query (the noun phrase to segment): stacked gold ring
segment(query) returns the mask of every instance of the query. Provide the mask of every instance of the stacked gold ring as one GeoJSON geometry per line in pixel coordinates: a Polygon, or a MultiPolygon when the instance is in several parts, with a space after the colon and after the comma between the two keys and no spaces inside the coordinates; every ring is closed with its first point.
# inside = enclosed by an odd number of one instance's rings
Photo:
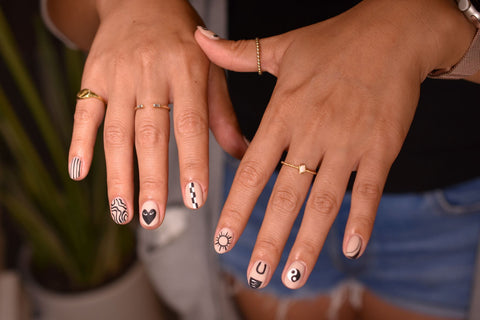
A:
{"type": "Polygon", "coordinates": [[[307,169],[305,164],[301,164],[298,166],[288,163],[284,161],[281,161],[281,164],[289,167],[294,168],[298,170],[299,174],[310,173],[308,174],[316,175],[317,173],[317,172],[313,170],[307,169]]]}

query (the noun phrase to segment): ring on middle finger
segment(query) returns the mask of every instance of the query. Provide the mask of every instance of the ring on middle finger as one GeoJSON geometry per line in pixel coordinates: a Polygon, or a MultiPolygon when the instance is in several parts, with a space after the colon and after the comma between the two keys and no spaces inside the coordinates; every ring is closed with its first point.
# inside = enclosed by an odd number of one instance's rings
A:
{"type": "Polygon", "coordinates": [[[284,161],[281,161],[281,164],[298,170],[299,174],[309,173],[313,175],[316,175],[317,173],[316,171],[308,169],[305,164],[295,165],[288,163],[284,161]]]}

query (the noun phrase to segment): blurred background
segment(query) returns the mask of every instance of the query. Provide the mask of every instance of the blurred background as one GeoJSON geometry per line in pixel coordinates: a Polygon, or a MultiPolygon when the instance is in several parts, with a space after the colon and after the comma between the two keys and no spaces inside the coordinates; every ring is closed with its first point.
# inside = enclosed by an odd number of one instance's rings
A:
{"type": "Polygon", "coordinates": [[[141,310],[142,319],[174,318],[159,303],[139,262],[136,253],[135,224],[120,226],[111,222],[108,208],[103,147],[99,138],[91,173],[85,181],[75,182],[68,177],[68,150],[73,120],[76,93],[79,89],[85,55],[81,52],[67,48],[49,33],[41,19],[39,1],[27,0],[0,0],[0,320],[39,319],[131,319],[141,310]],[[107,299],[114,299],[114,304],[109,306],[107,299]],[[128,298],[129,304],[117,303],[128,298]]]}

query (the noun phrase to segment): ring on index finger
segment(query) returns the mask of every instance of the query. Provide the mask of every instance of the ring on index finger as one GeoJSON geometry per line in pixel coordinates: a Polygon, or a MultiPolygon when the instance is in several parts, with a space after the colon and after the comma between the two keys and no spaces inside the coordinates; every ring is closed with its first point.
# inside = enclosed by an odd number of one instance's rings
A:
{"type": "Polygon", "coordinates": [[[90,90],[91,89],[83,88],[85,89],[81,89],[76,95],[77,98],[80,99],[85,99],[94,98],[102,102],[106,105],[107,104],[105,99],[99,95],[90,90]]]}

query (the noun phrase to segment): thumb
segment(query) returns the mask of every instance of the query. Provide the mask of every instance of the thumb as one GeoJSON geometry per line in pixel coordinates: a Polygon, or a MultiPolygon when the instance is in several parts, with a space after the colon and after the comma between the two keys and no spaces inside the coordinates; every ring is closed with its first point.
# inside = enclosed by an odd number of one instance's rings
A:
{"type": "Polygon", "coordinates": [[[258,72],[257,51],[259,56],[261,70],[275,75],[278,68],[278,63],[273,58],[280,55],[275,55],[273,51],[273,44],[277,37],[263,38],[258,41],[258,50],[256,40],[242,40],[234,41],[222,39],[217,35],[204,27],[198,26],[195,32],[195,39],[204,52],[213,63],[225,69],[240,72],[258,72]]]}

